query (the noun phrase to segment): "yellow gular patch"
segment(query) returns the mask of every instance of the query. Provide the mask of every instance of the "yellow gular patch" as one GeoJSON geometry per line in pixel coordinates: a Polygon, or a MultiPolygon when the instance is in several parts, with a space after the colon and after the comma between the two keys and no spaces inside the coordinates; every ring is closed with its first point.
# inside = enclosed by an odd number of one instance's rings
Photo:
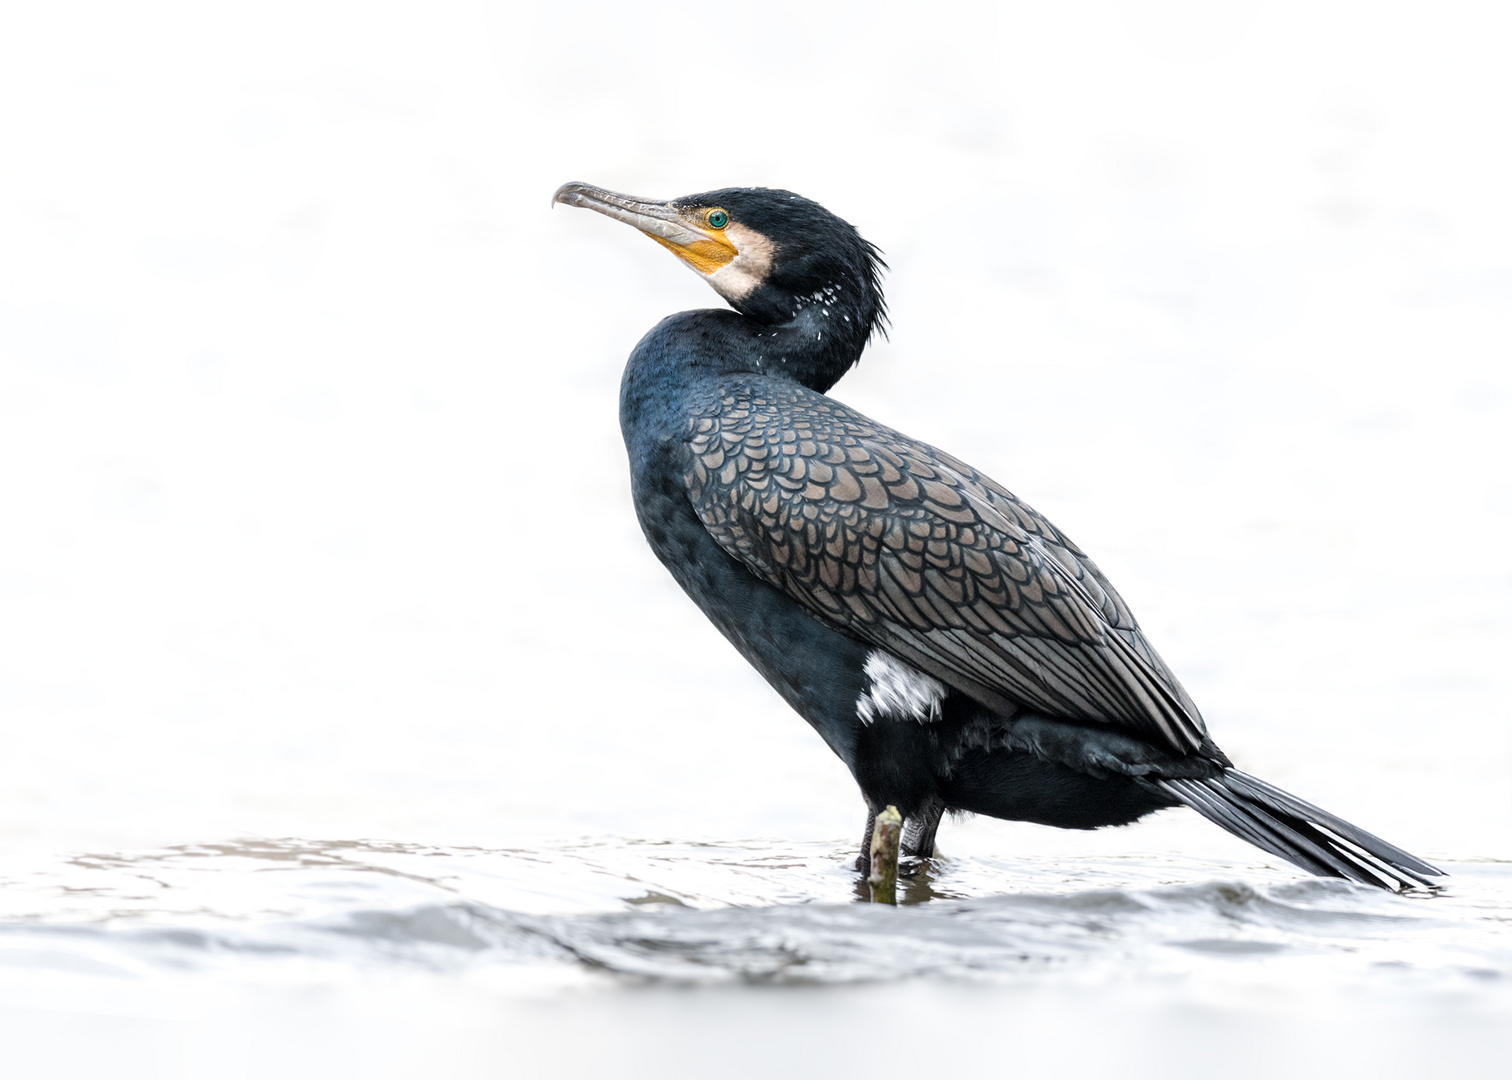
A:
{"type": "Polygon", "coordinates": [[[721,236],[711,236],[698,228],[703,237],[684,246],[649,232],[645,234],[681,258],[699,273],[706,276],[711,275],[735,259],[738,253],[734,246],[721,236]]]}

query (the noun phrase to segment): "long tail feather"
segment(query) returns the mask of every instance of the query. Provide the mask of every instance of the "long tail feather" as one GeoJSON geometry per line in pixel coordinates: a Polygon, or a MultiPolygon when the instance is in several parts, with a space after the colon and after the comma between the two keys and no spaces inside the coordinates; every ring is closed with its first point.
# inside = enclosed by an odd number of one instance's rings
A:
{"type": "Polygon", "coordinates": [[[1217,777],[1206,779],[1176,779],[1153,781],[1157,787],[1221,827],[1268,852],[1320,876],[1333,876],[1391,890],[1438,886],[1428,878],[1444,876],[1444,872],[1340,818],[1252,776],[1230,768],[1217,777]]]}

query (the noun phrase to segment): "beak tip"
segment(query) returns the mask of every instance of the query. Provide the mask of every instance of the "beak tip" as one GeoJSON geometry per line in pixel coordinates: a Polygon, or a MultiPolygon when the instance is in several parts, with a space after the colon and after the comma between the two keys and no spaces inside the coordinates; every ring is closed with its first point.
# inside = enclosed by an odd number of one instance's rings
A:
{"type": "Polygon", "coordinates": [[[569,205],[581,205],[581,197],[578,190],[584,186],[581,182],[574,181],[563,184],[554,192],[551,201],[552,208],[559,203],[565,203],[569,205]]]}

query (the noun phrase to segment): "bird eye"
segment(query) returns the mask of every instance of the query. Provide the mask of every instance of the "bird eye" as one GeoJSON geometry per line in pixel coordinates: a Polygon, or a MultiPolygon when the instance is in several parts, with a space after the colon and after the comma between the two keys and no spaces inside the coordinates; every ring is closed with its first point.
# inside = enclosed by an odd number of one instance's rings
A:
{"type": "Polygon", "coordinates": [[[710,211],[706,219],[709,226],[715,229],[723,229],[729,222],[729,217],[728,213],[720,209],[710,211]]]}

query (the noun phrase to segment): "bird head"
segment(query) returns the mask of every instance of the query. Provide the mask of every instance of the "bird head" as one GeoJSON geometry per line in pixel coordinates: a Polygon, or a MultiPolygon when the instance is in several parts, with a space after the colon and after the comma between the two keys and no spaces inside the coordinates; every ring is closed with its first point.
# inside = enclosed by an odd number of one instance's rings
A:
{"type": "Polygon", "coordinates": [[[806,311],[822,308],[836,339],[854,338],[857,354],[873,332],[883,330],[886,316],[879,278],[885,266],[876,247],[861,237],[855,228],[819,204],[787,191],[762,188],[730,188],[664,201],[635,198],[576,181],[560,187],[552,202],[584,207],[628,223],[674,253],[738,311],[764,324],[776,326],[791,323],[806,311]]]}

